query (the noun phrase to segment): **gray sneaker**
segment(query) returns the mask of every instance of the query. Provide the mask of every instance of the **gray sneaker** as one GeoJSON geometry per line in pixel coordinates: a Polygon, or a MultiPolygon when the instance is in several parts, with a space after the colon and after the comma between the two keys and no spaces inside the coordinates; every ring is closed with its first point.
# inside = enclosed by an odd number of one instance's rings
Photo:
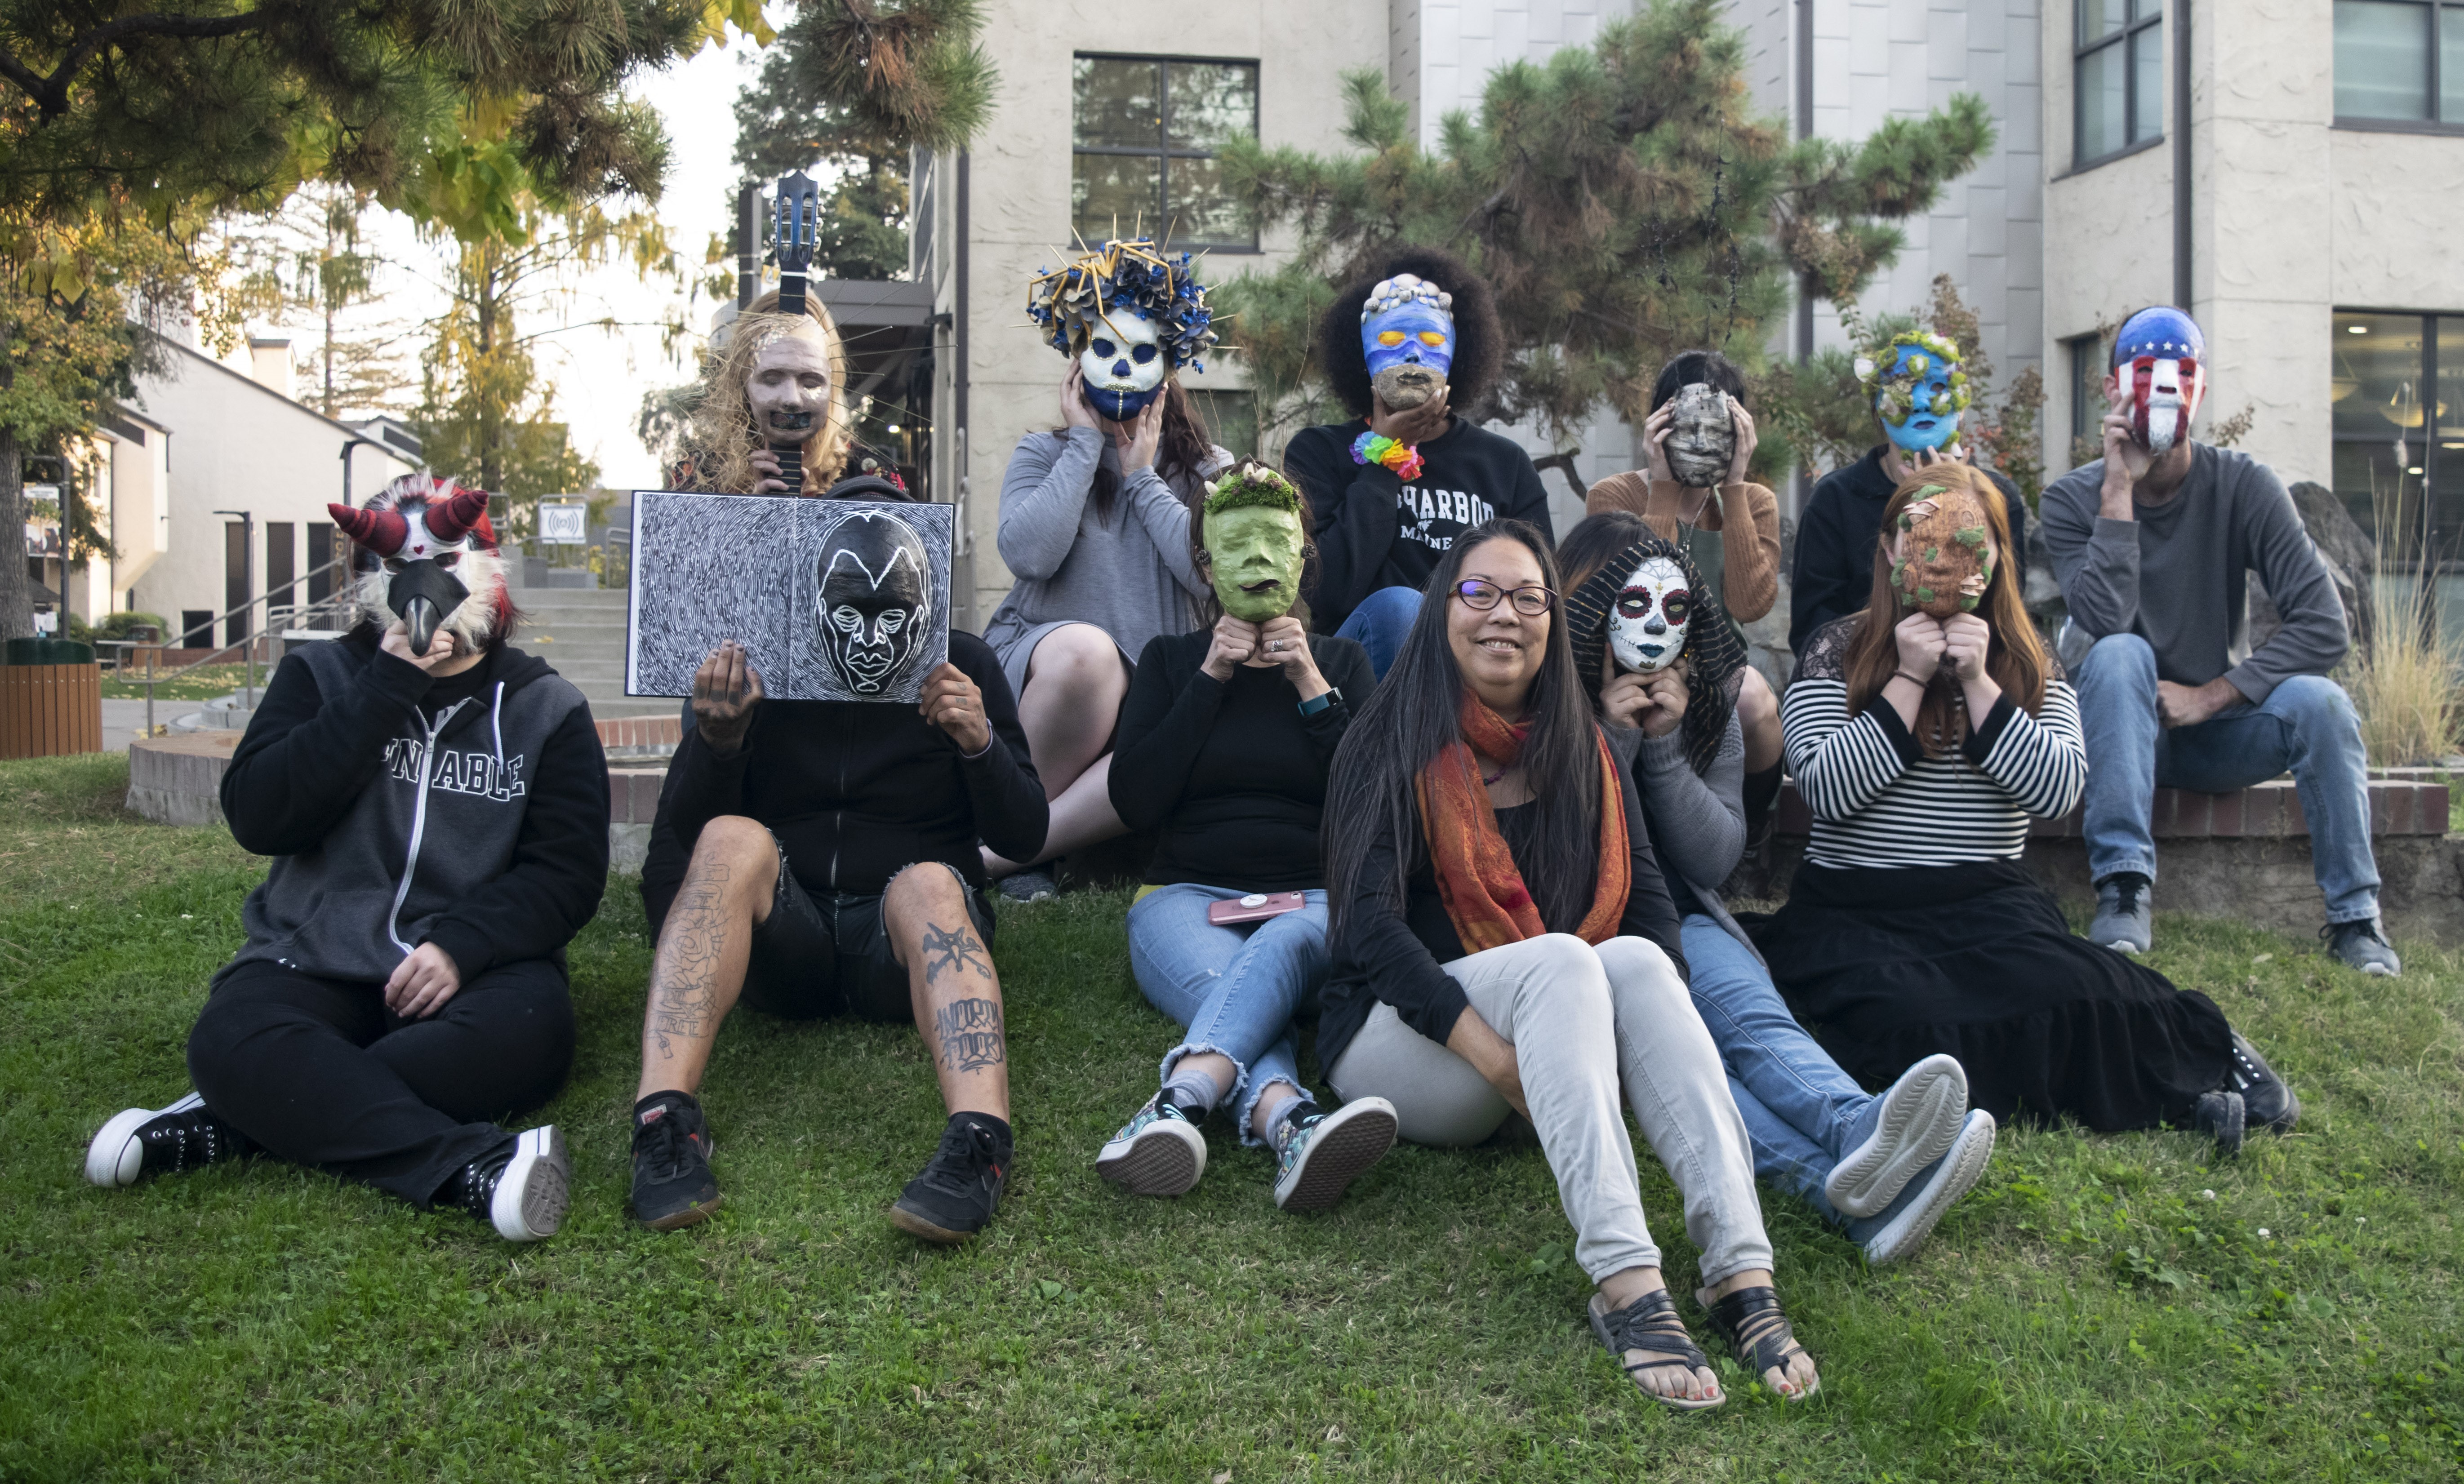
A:
{"type": "Polygon", "coordinates": [[[1018,904],[1026,905],[1052,899],[1058,892],[1057,883],[1048,869],[1041,866],[1025,868],[1001,879],[996,885],[1003,900],[1018,904]]]}
{"type": "Polygon", "coordinates": [[[2331,923],[2322,928],[2320,936],[2328,941],[2330,953],[2342,963],[2367,975],[2393,977],[2401,974],[2401,960],[2384,936],[2377,918],[2343,923],[2331,923]]]}
{"type": "Polygon", "coordinates": [[[2145,954],[2152,948],[2152,914],[2149,878],[2138,872],[2118,872],[2097,883],[2098,910],[2087,933],[2088,940],[2124,953],[2145,954]]]}

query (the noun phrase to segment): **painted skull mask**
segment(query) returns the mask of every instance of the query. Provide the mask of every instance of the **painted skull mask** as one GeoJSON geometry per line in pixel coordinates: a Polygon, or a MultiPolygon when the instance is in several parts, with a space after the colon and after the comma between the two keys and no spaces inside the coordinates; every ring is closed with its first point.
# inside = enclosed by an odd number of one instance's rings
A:
{"type": "Polygon", "coordinates": [[[1116,423],[1137,416],[1159,394],[1171,361],[1162,347],[1155,321],[1139,310],[1119,304],[1095,322],[1079,359],[1087,402],[1101,416],[1116,423]]]}
{"type": "Polygon", "coordinates": [[[1362,344],[1375,394],[1390,410],[1400,411],[1419,406],[1437,395],[1447,382],[1457,339],[1450,295],[1414,274],[1402,273],[1375,285],[1364,302],[1361,318],[1362,344]]]}
{"type": "Polygon", "coordinates": [[[1683,654],[1690,627],[1693,601],[1683,570],[1676,561],[1664,556],[1647,556],[1628,576],[1612,607],[1608,622],[1610,647],[1618,667],[1629,672],[1649,673],[1668,667],[1683,654]]]}
{"type": "Polygon", "coordinates": [[[504,633],[512,613],[501,559],[487,513],[488,494],[438,477],[412,474],[393,481],[361,508],[329,503],[335,524],[356,543],[354,597],[363,612],[384,623],[404,622],[413,653],[424,653],[440,627],[454,635],[456,654],[477,653],[504,633]]]}
{"type": "Polygon", "coordinates": [[[1967,377],[1959,362],[1956,344],[1930,332],[1911,332],[1893,338],[1880,362],[1860,360],[1856,368],[1868,386],[1876,414],[1890,444],[1906,452],[1947,447],[1957,441],[1962,413],[1971,401],[1967,377]]]}
{"type": "Polygon", "coordinates": [[[913,527],[886,511],[855,511],[830,528],[818,559],[818,602],[822,647],[831,672],[848,692],[862,696],[881,695],[894,689],[917,653],[932,602],[926,548],[913,527]]]}
{"type": "Polygon", "coordinates": [[[1681,485],[1690,488],[1710,488],[1724,481],[1735,455],[1736,432],[1726,393],[1705,382],[1685,384],[1671,401],[1672,418],[1663,447],[1671,472],[1681,485]]]}
{"type": "Polygon", "coordinates": [[[1996,557],[1985,511],[1978,496],[1966,487],[1927,486],[1900,513],[1892,571],[1892,582],[1907,605],[1938,619],[1975,610],[1981,603],[1992,578],[1996,557]]]}
{"type": "Polygon", "coordinates": [[[2159,306],[2134,315],[2117,335],[2113,372],[2125,398],[2134,440],[2152,454],[2161,456],[2189,436],[2189,426],[2204,395],[2204,336],[2195,322],[2176,308],[2159,306]]]}
{"type": "Polygon", "coordinates": [[[1241,505],[1205,514],[1202,528],[1214,590],[1226,614],[1255,624],[1287,614],[1298,598],[1307,541],[1297,513],[1264,505],[1241,505]]]}

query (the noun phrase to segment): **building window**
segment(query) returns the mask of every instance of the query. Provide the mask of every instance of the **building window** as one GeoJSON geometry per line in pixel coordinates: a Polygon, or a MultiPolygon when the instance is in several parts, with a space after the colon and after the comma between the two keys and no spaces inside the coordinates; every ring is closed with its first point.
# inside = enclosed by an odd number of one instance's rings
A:
{"type": "Polygon", "coordinates": [[[2101,457],[2101,420],[2107,407],[2102,386],[2108,367],[2106,340],[2101,333],[2068,339],[2072,393],[2070,426],[2072,461],[2073,468],[2101,457]]]}
{"type": "Polygon", "coordinates": [[[1255,251],[1258,237],[1222,187],[1218,153],[1230,140],[1257,133],[1258,66],[1257,62],[1080,55],[1074,61],[1073,228],[1089,245],[1139,233],[1189,249],[1255,251]]]}
{"type": "Polygon", "coordinates": [[[2077,20],[2074,70],[2075,142],[2073,168],[2080,168],[2162,137],[2164,33],[2160,0],[2075,0],[2077,20]]]}
{"type": "Polygon", "coordinates": [[[2464,125],[2464,4],[2440,4],[2428,0],[2336,0],[2334,14],[2335,113],[2339,119],[2464,125]]]}
{"type": "Polygon", "coordinates": [[[2336,312],[2333,317],[2332,379],[2333,489],[2355,519],[2386,544],[2388,556],[2404,559],[2421,551],[2425,536],[2432,550],[2448,554],[2464,527],[2464,316],[2336,312]]]}

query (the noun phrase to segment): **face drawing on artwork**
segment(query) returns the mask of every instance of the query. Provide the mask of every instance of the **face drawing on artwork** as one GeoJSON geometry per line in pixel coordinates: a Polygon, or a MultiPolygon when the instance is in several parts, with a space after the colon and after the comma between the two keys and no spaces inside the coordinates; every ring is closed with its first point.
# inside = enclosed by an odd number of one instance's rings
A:
{"type": "Polygon", "coordinates": [[[1298,597],[1305,555],[1305,537],[1297,513],[1264,505],[1242,505],[1205,515],[1203,537],[1216,594],[1225,613],[1248,622],[1263,622],[1288,613],[1298,597]]]}
{"type": "Polygon", "coordinates": [[[1610,648],[1618,666],[1628,672],[1649,673],[1668,667],[1683,653],[1690,628],[1692,601],[1683,569],[1670,557],[1654,556],[1644,558],[1628,577],[1609,615],[1610,648]]]}
{"type": "Polygon", "coordinates": [[[1670,470],[1683,487],[1710,488],[1724,480],[1734,458],[1736,444],[1735,426],[1726,394],[1703,382],[1685,384],[1671,401],[1672,418],[1663,447],[1670,470]]]}
{"type": "Polygon", "coordinates": [[[1404,411],[1429,402],[1446,384],[1457,341],[1450,295],[1412,273],[1402,273],[1375,285],[1364,303],[1361,320],[1362,342],[1375,394],[1390,410],[1404,411]]]}
{"type": "Polygon", "coordinates": [[[819,603],[822,647],[831,672],[848,692],[862,696],[882,695],[895,688],[922,641],[931,603],[926,550],[918,534],[905,521],[887,512],[864,511],[852,513],[831,529],[818,560],[819,603]]]}
{"type": "Polygon", "coordinates": [[[1905,604],[1939,619],[1978,609],[1991,583],[1997,556],[1985,513],[1977,495],[1964,486],[1927,486],[1899,514],[1892,549],[1892,581],[1905,604]]]}
{"type": "Polygon", "coordinates": [[[2134,440],[2152,454],[2160,456],[2189,437],[2189,425],[2204,396],[2204,336],[2194,321],[2178,310],[2164,305],[2135,314],[2118,333],[2109,392],[2118,391],[2125,400],[2134,440]]]}
{"type": "Polygon", "coordinates": [[[745,390],[753,420],[764,441],[774,445],[803,444],[828,416],[832,372],[825,336],[820,324],[807,322],[774,335],[759,351],[746,380],[745,390]]]}
{"type": "Polygon", "coordinates": [[[1115,304],[1095,323],[1079,359],[1087,400],[1099,415],[1118,423],[1135,417],[1159,394],[1170,364],[1161,345],[1155,322],[1136,308],[1115,304]]]}

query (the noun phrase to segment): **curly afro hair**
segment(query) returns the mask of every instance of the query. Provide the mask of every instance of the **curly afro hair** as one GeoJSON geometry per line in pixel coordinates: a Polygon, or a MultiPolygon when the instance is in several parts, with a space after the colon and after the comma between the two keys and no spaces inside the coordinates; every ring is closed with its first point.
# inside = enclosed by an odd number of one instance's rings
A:
{"type": "Polygon", "coordinates": [[[1372,410],[1372,382],[1360,336],[1360,314],[1372,289],[1381,281],[1408,272],[1429,281],[1451,295],[1457,341],[1448,379],[1449,407],[1460,415],[1469,415],[1496,384],[1504,360],[1503,332],[1490,288],[1470,267],[1452,254],[1432,247],[1400,247],[1388,251],[1365,275],[1342,289],[1319,324],[1322,367],[1335,394],[1355,415],[1364,417],[1372,410]]]}

